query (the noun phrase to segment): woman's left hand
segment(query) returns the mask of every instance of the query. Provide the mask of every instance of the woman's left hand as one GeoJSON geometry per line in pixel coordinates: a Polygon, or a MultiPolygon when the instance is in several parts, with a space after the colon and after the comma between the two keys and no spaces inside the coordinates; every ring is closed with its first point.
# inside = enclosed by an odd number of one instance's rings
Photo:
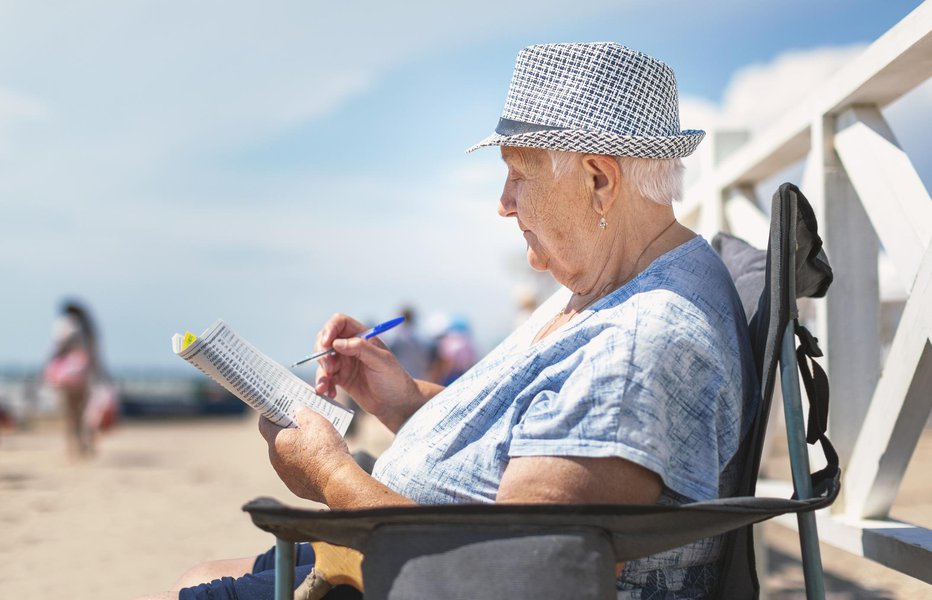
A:
{"type": "Polygon", "coordinates": [[[270,462],[286,486],[299,497],[325,503],[325,491],[333,474],[348,464],[355,464],[343,439],[327,419],[308,409],[300,409],[295,416],[296,428],[281,428],[262,416],[259,420],[259,430],[268,444],[270,462]]]}

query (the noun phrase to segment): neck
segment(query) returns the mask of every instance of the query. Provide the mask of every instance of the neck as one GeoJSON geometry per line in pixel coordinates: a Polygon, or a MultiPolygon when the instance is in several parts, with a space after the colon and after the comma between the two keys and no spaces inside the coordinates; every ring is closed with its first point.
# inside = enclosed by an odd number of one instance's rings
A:
{"type": "Polygon", "coordinates": [[[552,318],[538,333],[534,340],[535,342],[545,337],[573,318],[577,314],[632,279],[652,262],[657,257],[691,238],[695,235],[688,229],[677,223],[670,209],[668,220],[650,221],[657,224],[638,231],[632,231],[630,239],[624,234],[615,235],[613,242],[608,244],[609,249],[619,248],[618,253],[608,252],[608,257],[594,279],[594,284],[584,288],[567,284],[574,292],[566,307],[552,318]]]}
{"type": "Polygon", "coordinates": [[[649,265],[654,259],[692,236],[692,232],[677,223],[670,207],[657,206],[647,220],[634,218],[621,222],[613,235],[597,246],[595,264],[602,265],[588,280],[582,279],[575,285],[570,286],[574,293],[565,312],[579,312],[632,279],[649,265]]]}

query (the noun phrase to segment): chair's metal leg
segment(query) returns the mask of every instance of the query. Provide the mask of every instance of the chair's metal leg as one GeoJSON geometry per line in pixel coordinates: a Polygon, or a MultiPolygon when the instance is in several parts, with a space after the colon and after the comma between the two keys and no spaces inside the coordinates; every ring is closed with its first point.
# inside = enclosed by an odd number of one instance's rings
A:
{"type": "Polygon", "coordinates": [[[295,544],[276,537],[275,581],[275,600],[293,600],[294,594],[295,564],[295,544]]]}
{"type": "MultiPolygon", "coordinates": [[[[807,499],[813,496],[810,473],[798,375],[798,369],[794,345],[794,324],[791,320],[785,329],[781,351],[780,367],[788,445],[793,481],[798,498],[807,499]]],[[[823,600],[825,596],[823,574],[815,515],[812,511],[798,514],[799,531],[807,599],[812,600],[823,600]]]]}

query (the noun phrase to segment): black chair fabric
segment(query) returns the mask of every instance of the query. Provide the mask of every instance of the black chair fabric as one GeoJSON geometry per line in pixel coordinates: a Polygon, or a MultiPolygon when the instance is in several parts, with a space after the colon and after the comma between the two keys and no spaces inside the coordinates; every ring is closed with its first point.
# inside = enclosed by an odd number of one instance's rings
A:
{"type": "MultiPolygon", "coordinates": [[[[413,536],[439,528],[446,533],[444,547],[474,544],[477,528],[490,529],[518,539],[526,539],[530,532],[537,536],[543,528],[599,528],[607,533],[613,555],[611,562],[629,560],[662,552],[703,538],[733,532],[726,541],[721,584],[716,594],[719,598],[757,598],[758,590],[750,525],[786,513],[816,510],[830,505],[840,491],[840,470],[827,469],[815,484],[813,498],[797,499],[759,498],[753,496],[760,463],[763,437],[768,419],[784,328],[796,312],[795,297],[790,298],[790,289],[809,296],[823,296],[833,276],[823,253],[811,207],[796,186],[783,184],[774,196],[764,282],[750,323],[755,359],[761,375],[762,393],[758,413],[739,451],[743,464],[737,497],[673,506],[641,505],[458,505],[385,508],[353,511],[316,511],[291,508],[263,497],[243,506],[257,526],[281,538],[295,542],[319,540],[354,548],[366,554],[370,576],[380,582],[379,560],[391,561],[393,550],[378,542],[380,529],[402,527],[413,536]]],[[[529,585],[526,595],[514,591],[513,598],[540,598],[529,585]]],[[[759,260],[749,254],[747,264],[759,269],[759,260]]],[[[753,281],[742,286],[747,294],[753,294],[753,281]]],[[[445,571],[436,577],[459,577],[456,573],[445,571]]],[[[588,584],[580,578],[574,585],[582,589],[588,584]]],[[[563,568],[549,563],[543,570],[563,568]]],[[[388,571],[402,573],[395,565],[388,571]]]]}
{"type": "Polygon", "coordinates": [[[369,553],[362,566],[367,600],[472,600],[476,598],[578,598],[610,600],[616,598],[613,553],[609,538],[601,528],[546,528],[536,532],[524,528],[517,536],[498,526],[471,527],[467,532],[457,526],[442,525],[427,527],[419,525],[381,527],[375,530],[368,544],[369,553]]]}
{"type": "Polygon", "coordinates": [[[742,239],[720,231],[711,241],[712,246],[720,256],[734,282],[748,321],[756,313],[761,294],[764,290],[767,260],[767,252],[751,245],[742,239]]]}

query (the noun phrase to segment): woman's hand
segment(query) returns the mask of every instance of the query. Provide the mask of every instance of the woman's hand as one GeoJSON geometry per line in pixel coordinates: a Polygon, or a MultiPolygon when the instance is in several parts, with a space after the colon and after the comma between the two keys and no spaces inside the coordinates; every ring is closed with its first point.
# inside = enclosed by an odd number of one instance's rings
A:
{"type": "Polygon", "coordinates": [[[263,417],[259,418],[259,430],[268,445],[270,462],[281,479],[291,491],[300,497],[323,503],[335,509],[368,508],[372,507],[410,505],[414,502],[396,493],[364,472],[353,460],[343,439],[327,419],[308,409],[300,409],[295,416],[296,428],[281,428],[263,417]]]}
{"type": "Polygon", "coordinates": [[[300,497],[319,502],[325,502],[324,493],[332,477],[342,468],[355,465],[344,440],[327,419],[308,409],[300,409],[295,416],[296,428],[281,428],[262,416],[259,420],[259,430],[268,445],[270,462],[280,478],[293,493],[300,497]]]}
{"type": "Polygon", "coordinates": [[[361,407],[384,423],[391,431],[396,431],[427,399],[438,391],[431,389],[431,385],[415,381],[404,369],[388,348],[377,338],[364,340],[355,336],[367,329],[363,324],[343,314],[336,314],[328,320],[317,336],[316,350],[333,348],[336,353],[320,358],[315,390],[319,394],[333,398],[337,385],[346,390],[361,407]]]}

